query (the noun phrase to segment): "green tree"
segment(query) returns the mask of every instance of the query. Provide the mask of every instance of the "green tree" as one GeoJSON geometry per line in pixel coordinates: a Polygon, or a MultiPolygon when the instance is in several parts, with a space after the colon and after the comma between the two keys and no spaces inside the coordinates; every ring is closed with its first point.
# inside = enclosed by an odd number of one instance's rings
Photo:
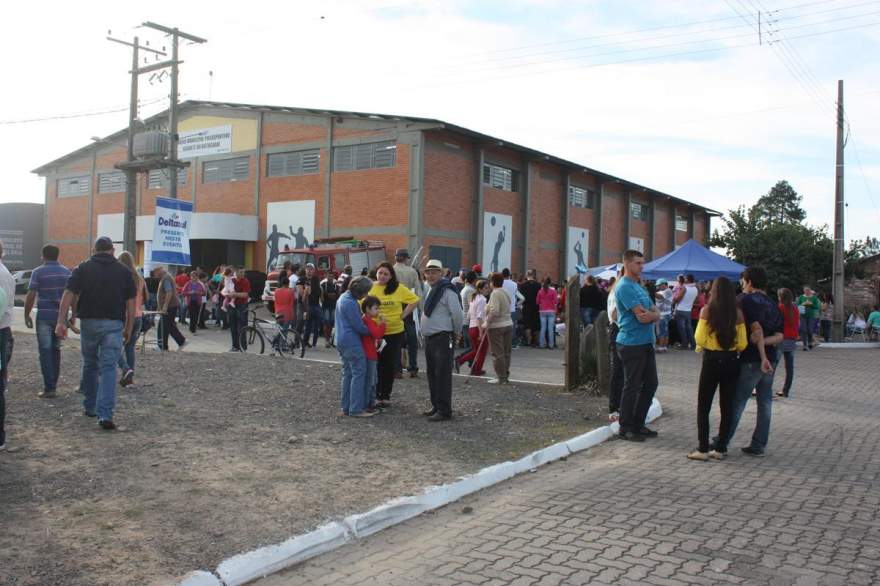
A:
{"type": "Polygon", "coordinates": [[[865,274],[861,266],[861,260],[875,255],[880,254],[880,239],[868,236],[863,240],[855,240],[850,243],[850,247],[844,252],[845,262],[845,274],[846,278],[864,278],[865,274]]]}
{"type": "Polygon", "coordinates": [[[742,206],[730,211],[723,219],[725,229],[723,233],[716,231],[710,240],[710,246],[727,248],[728,254],[741,264],[763,266],[767,272],[771,291],[779,287],[787,287],[796,292],[805,284],[814,285],[831,276],[833,260],[833,244],[825,226],[817,228],[804,224],[805,212],[800,206],[801,198],[787,181],[780,181],[750,208],[742,206]]]}
{"type": "Polygon", "coordinates": [[[786,180],[781,180],[769,190],[767,194],[763,195],[751,209],[751,213],[758,223],[765,225],[780,224],[800,224],[806,219],[806,212],[801,206],[802,198],[786,180]]]}

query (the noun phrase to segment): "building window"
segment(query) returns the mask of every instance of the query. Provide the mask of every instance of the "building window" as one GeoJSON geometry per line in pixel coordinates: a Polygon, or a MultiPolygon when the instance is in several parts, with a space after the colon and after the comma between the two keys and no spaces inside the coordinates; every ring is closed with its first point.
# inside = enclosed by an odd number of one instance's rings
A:
{"type": "Polygon", "coordinates": [[[593,208],[593,194],[594,192],[588,189],[571,185],[573,186],[569,186],[569,205],[574,207],[589,208],[593,208]]]}
{"type": "Polygon", "coordinates": [[[87,195],[91,192],[91,177],[87,175],[72,177],[63,179],[59,179],[57,185],[57,193],[58,197],[73,197],[87,195]]]}
{"type": "Polygon", "coordinates": [[[497,189],[513,192],[518,192],[519,176],[519,172],[511,169],[491,164],[484,164],[483,171],[483,183],[497,189]]]}
{"type": "Polygon", "coordinates": [[[675,227],[676,231],[687,232],[689,223],[687,217],[676,214],[675,219],[675,227]]]}
{"type": "Polygon", "coordinates": [[[629,249],[636,250],[644,254],[645,250],[644,249],[644,239],[636,237],[629,237],[629,249]]]}
{"type": "Polygon", "coordinates": [[[306,175],[319,173],[319,165],[320,153],[318,149],[311,150],[268,154],[267,163],[267,176],[270,177],[306,175]]]}
{"type": "MultiPolygon", "coordinates": [[[[153,169],[148,172],[148,189],[157,189],[168,188],[170,184],[170,171],[167,169],[153,169]]],[[[185,184],[187,179],[187,169],[178,169],[177,176],[177,182],[179,186],[185,184]]]]}
{"type": "Polygon", "coordinates": [[[98,175],[99,182],[98,193],[113,193],[125,191],[126,179],[124,171],[114,171],[109,173],[102,173],[98,175]]]}
{"type": "Polygon", "coordinates": [[[249,176],[249,157],[237,157],[232,158],[203,162],[202,167],[203,174],[202,183],[234,182],[247,180],[249,176]]]}
{"type": "Polygon", "coordinates": [[[390,168],[396,166],[396,153],[397,145],[392,141],[333,147],[333,171],[348,171],[378,168],[390,168]]]}
{"type": "Polygon", "coordinates": [[[630,202],[630,212],[632,217],[639,220],[647,220],[647,214],[648,206],[638,202],[630,202]]]}

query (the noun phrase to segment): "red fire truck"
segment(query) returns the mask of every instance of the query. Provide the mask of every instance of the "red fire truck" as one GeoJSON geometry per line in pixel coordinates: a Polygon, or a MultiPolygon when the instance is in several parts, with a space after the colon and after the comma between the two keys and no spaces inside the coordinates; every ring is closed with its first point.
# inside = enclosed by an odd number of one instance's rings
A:
{"type": "Polygon", "coordinates": [[[345,266],[350,265],[353,270],[353,275],[359,275],[363,268],[370,268],[387,259],[384,242],[372,240],[358,240],[351,237],[315,240],[308,248],[290,248],[286,246],[280,251],[272,266],[269,267],[262,298],[270,312],[274,312],[274,291],[277,287],[279,274],[286,262],[303,267],[308,263],[315,264],[319,278],[323,279],[329,270],[339,275],[345,266]]]}

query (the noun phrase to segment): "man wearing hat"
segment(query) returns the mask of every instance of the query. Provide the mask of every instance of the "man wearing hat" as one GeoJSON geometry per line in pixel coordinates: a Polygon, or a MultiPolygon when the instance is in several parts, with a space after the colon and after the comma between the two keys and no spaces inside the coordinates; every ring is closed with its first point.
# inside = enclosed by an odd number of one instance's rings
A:
{"type": "Polygon", "coordinates": [[[97,416],[100,427],[105,430],[116,429],[113,418],[116,396],[116,367],[124,344],[132,334],[136,291],[135,282],[129,269],[117,261],[113,254],[113,244],[109,237],[100,237],[95,242],[93,255],[74,269],[67,283],[60,305],[55,332],[60,339],[66,338],[68,325],[67,317],[70,307],[76,307],[76,315],[80,320],[80,336],[82,359],[81,390],[84,395],[83,406],[85,415],[91,417],[97,416]]]}
{"type": "MultiPolygon", "coordinates": [[[[408,250],[404,248],[398,248],[395,253],[395,263],[393,267],[398,281],[416,294],[422,297],[422,288],[418,272],[406,263],[411,258],[408,250]]],[[[418,366],[417,362],[418,348],[418,339],[414,319],[411,314],[404,319],[404,330],[408,359],[408,365],[407,370],[412,378],[418,378],[418,366]]],[[[396,378],[402,378],[402,361],[399,353],[396,359],[396,378]]]]}
{"type": "Polygon", "coordinates": [[[667,279],[661,278],[656,281],[656,288],[655,299],[657,308],[660,313],[660,318],[657,322],[656,328],[657,342],[657,352],[662,353],[667,352],[669,332],[668,329],[672,314],[672,309],[673,291],[669,288],[667,279]]]}
{"type": "Polygon", "coordinates": [[[441,261],[432,259],[428,261],[424,270],[429,288],[420,325],[425,344],[426,368],[432,409],[424,413],[432,422],[450,420],[452,416],[451,398],[452,394],[452,375],[454,351],[463,321],[463,315],[459,296],[450,281],[442,277],[443,267],[441,261]]]}

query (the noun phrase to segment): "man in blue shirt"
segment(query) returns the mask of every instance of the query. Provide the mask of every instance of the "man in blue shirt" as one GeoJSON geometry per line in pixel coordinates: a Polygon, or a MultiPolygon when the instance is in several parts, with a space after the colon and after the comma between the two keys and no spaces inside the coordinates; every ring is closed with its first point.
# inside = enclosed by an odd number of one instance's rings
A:
{"type": "Polygon", "coordinates": [[[773,364],[776,358],[776,345],[783,341],[783,319],[776,303],[764,292],[767,282],[766,272],[760,267],[748,267],[741,276],[743,294],[738,297],[745,319],[746,327],[750,334],[749,346],[740,354],[740,372],[731,412],[731,419],[728,437],[719,439],[715,447],[716,452],[726,453],[727,447],[736,431],[739,421],[754,389],[758,408],[756,426],[749,446],[742,448],[743,453],[753,456],[763,456],[769,439],[772,405],[773,364]]]}
{"type": "Polygon", "coordinates": [[[643,254],[635,250],[627,250],[623,256],[625,274],[614,287],[619,331],[616,338],[617,350],[624,369],[624,384],[620,407],[619,437],[628,441],[643,442],[646,437],[655,437],[657,432],[645,427],[645,421],[658,385],[658,381],[654,348],[654,322],[660,319],[660,314],[647,292],[640,283],[640,278],[645,262],[643,254]]]}
{"type": "Polygon", "coordinates": [[[34,325],[31,314],[35,301],[37,305],[36,331],[38,344],[40,365],[44,384],[43,391],[38,396],[45,398],[54,398],[60,370],[61,351],[60,353],[61,341],[55,334],[55,325],[58,318],[59,306],[71,271],[58,262],[59,248],[53,245],[45,245],[42,249],[43,265],[33,270],[25,303],[25,325],[32,329],[34,325]]]}

